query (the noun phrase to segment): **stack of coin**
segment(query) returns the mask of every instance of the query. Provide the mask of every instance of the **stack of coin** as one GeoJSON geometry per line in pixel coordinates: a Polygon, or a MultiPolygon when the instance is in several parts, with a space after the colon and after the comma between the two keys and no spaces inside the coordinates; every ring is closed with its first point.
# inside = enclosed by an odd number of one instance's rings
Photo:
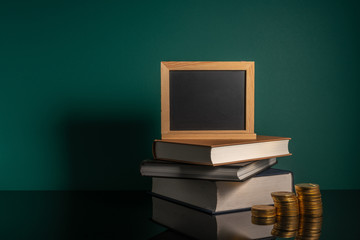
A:
{"type": "Polygon", "coordinates": [[[252,216],[257,217],[265,218],[274,217],[276,216],[276,211],[274,206],[264,205],[255,205],[251,208],[252,216]]]}
{"type": "Polygon", "coordinates": [[[296,184],[295,187],[296,192],[298,197],[299,203],[300,214],[303,215],[313,217],[318,217],[322,216],[323,211],[322,206],[322,202],[321,195],[319,187],[319,185],[310,183],[303,183],[299,184],[296,184]]]}
{"type": "Polygon", "coordinates": [[[281,238],[289,238],[296,237],[297,233],[297,231],[286,231],[280,230],[273,228],[271,232],[271,235],[281,238]]]}
{"type": "Polygon", "coordinates": [[[272,192],[271,195],[274,201],[274,205],[276,209],[276,215],[283,216],[298,216],[299,214],[299,209],[298,200],[296,196],[293,192],[272,192]]]}
{"type": "Polygon", "coordinates": [[[262,205],[255,205],[251,208],[252,216],[252,223],[259,225],[270,225],[275,223],[276,210],[274,206],[262,205]]]}
{"type": "Polygon", "coordinates": [[[277,216],[276,219],[276,223],[274,224],[274,228],[285,231],[294,231],[298,230],[299,224],[299,216],[277,216]]]}
{"type": "Polygon", "coordinates": [[[282,238],[288,238],[295,237],[297,234],[297,232],[299,224],[299,217],[297,216],[277,216],[276,219],[276,223],[275,223],[271,233],[274,237],[275,236],[282,238]]]}
{"type": "Polygon", "coordinates": [[[298,232],[296,238],[298,240],[317,240],[320,238],[322,221],[322,217],[312,217],[300,216],[300,219],[298,232]]]}
{"type": "Polygon", "coordinates": [[[270,225],[274,224],[276,220],[275,217],[264,218],[256,217],[252,216],[252,223],[258,225],[270,225]]]}

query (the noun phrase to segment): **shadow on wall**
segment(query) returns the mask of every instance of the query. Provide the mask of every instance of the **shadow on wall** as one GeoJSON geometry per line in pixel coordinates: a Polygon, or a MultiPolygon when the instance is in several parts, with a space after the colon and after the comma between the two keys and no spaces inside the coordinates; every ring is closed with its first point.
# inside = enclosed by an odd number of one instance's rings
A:
{"type": "Polygon", "coordinates": [[[65,122],[65,146],[68,157],[69,188],[73,190],[129,190],[150,189],[150,183],[149,179],[141,177],[139,170],[140,162],[145,158],[151,157],[151,146],[153,137],[151,129],[155,129],[152,123],[142,116],[128,116],[109,118],[93,118],[76,116],[69,119],[65,122]]]}

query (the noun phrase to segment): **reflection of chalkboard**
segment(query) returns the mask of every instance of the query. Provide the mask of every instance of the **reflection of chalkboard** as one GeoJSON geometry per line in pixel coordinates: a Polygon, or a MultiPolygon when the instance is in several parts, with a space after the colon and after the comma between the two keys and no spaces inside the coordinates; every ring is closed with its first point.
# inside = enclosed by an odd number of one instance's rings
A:
{"type": "Polygon", "coordinates": [[[170,86],[170,130],[245,130],[245,79],[246,72],[242,70],[177,70],[169,72],[170,86]]]}

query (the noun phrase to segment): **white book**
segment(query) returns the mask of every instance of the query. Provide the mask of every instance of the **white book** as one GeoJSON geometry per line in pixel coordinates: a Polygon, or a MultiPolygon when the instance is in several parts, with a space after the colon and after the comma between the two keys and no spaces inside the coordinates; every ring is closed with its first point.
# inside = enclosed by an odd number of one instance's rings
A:
{"type": "Polygon", "coordinates": [[[268,169],[244,182],[217,181],[185,179],[167,178],[161,178],[153,177],[152,190],[153,195],[163,198],[198,209],[213,214],[218,214],[238,210],[249,209],[254,205],[272,205],[273,201],[271,197],[271,192],[282,191],[293,191],[293,180],[292,173],[288,171],[276,169],[268,169]]]}
{"type": "Polygon", "coordinates": [[[289,152],[288,146],[290,138],[265,136],[258,135],[256,139],[248,140],[221,140],[217,139],[205,140],[193,140],[189,139],[175,140],[155,140],[153,146],[153,154],[155,159],[188,163],[192,164],[209,165],[215,166],[265,159],[292,155],[289,152]]]}
{"type": "Polygon", "coordinates": [[[251,211],[246,211],[217,215],[211,215],[177,204],[161,199],[153,197],[153,211],[152,220],[170,229],[195,239],[206,240],[211,240],[216,239],[220,240],[237,239],[247,240],[248,239],[276,239],[270,234],[274,225],[257,225],[252,223],[251,218],[251,211]]]}
{"type": "Polygon", "coordinates": [[[169,161],[151,160],[144,160],[141,164],[140,171],[142,176],[158,177],[179,178],[204,179],[209,180],[239,181],[244,181],[272,166],[277,163],[276,158],[271,158],[257,161],[226,165],[218,166],[209,166],[189,164],[179,163],[169,161]]]}

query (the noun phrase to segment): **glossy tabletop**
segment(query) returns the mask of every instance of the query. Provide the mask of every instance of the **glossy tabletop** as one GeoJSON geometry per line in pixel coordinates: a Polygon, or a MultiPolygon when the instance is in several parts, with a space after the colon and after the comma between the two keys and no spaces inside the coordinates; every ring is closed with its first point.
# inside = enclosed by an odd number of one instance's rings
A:
{"type": "MultiPolygon", "coordinates": [[[[168,239],[175,239],[174,235],[179,239],[188,239],[184,236],[169,233],[166,228],[157,224],[151,220],[152,216],[152,201],[151,196],[144,192],[129,191],[89,192],[28,191],[27,191],[1,191],[0,196],[0,239],[152,239],[165,239],[169,235],[168,239]]],[[[360,239],[358,232],[360,225],[360,209],[358,205],[360,201],[360,190],[330,190],[322,192],[323,206],[324,212],[322,222],[320,239],[360,239]]],[[[235,236],[233,239],[242,239],[235,236]]]]}

